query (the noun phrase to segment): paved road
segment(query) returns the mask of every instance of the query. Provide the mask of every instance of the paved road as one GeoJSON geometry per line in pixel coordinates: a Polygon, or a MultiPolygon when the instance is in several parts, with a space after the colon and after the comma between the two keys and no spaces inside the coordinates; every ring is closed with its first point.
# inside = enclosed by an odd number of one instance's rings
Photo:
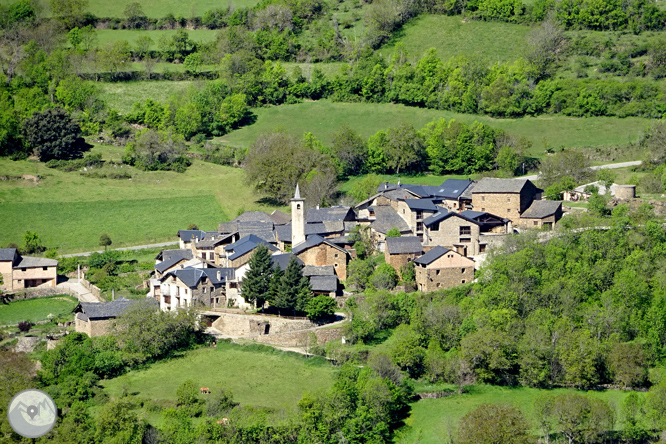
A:
{"type": "MultiPolygon", "coordinates": [[[[142,245],[115,249],[113,250],[119,251],[134,250],[138,250],[148,248],[164,247],[169,246],[175,245],[179,243],[178,241],[167,242],[154,244],[142,245]]],[[[103,253],[105,250],[100,250],[98,251],[89,252],[70,254],[62,255],[61,257],[89,256],[93,253],[103,253]]]]}
{"type": "Polygon", "coordinates": [[[72,292],[77,294],[79,302],[91,302],[96,303],[101,301],[96,297],[86,288],[77,280],[73,279],[61,283],[57,285],[57,288],[61,288],[69,290],[72,292]]]}
{"type": "MultiPolygon", "coordinates": [[[[591,170],[608,169],[614,169],[640,165],[643,161],[632,161],[628,162],[625,162],[609,164],[594,166],[590,167],[591,170]]],[[[538,179],[538,175],[531,175],[527,176],[523,176],[515,179],[521,179],[536,180],[538,179]]]]}

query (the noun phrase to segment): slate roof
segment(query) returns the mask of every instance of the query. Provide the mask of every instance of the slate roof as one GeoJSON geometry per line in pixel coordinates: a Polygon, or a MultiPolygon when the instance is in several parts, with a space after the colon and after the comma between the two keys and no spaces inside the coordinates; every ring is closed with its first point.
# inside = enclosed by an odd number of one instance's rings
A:
{"type": "Polygon", "coordinates": [[[235,268],[212,268],[206,268],[200,269],[210,280],[213,285],[217,285],[225,283],[228,280],[234,279],[235,273],[235,268]],[[219,272],[220,277],[218,280],[218,273],[219,272]]]}
{"type": "Polygon", "coordinates": [[[261,211],[246,211],[230,221],[231,222],[239,222],[243,223],[250,222],[274,222],[270,215],[265,212],[261,211]]]}
{"type": "Polygon", "coordinates": [[[345,235],[346,236],[340,236],[329,238],[327,240],[333,243],[340,245],[353,245],[354,242],[349,241],[349,236],[345,235]]]}
{"type": "Polygon", "coordinates": [[[428,217],[423,220],[424,225],[429,227],[430,226],[435,223],[439,222],[449,217],[450,213],[445,209],[441,208],[438,212],[428,217]]]}
{"type": "Polygon", "coordinates": [[[302,267],[304,265],[303,261],[290,252],[290,253],[275,254],[271,256],[272,264],[279,266],[282,271],[286,270],[290,261],[293,256],[302,267]]]}
{"type": "Polygon", "coordinates": [[[276,236],[280,241],[285,242],[291,243],[292,239],[292,234],[291,223],[288,224],[275,226],[275,230],[276,236]]]}
{"type": "Polygon", "coordinates": [[[470,210],[466,210],[459,214],[464,217],[472,221],[482,224],[488,223],[488,219],[494,219],[501,222],[505,223],[509,221],[510,219],[500,217],[487,212],[483,212],[470,210]]]}
{"type": "Polygon", "coordinates": [[[461,194],[459,198],[460,199],[468,200],[472,201],[472,194],[478,182],[473,181],[461,194]]]}
{"type": "Polygon", "coordinates": [[[130,300],[120,297],[113,301],[109,302],[93,303],[81,302],[74,308],[73,312],[78,313],[77,317],[84,320],[90,320],[114,318],[123,313],[127,308],[136,303],[148,300],[144,303],[154,304],[156,309],[159,303],[154,299],[130,300]]]}
{"type": "Polygon", "coordinates": [[[20,261],[13,267],[16,268],[34,268],[41,267],[56,266],[58,265],[58,261],[54,259],[43,258],[33,257],[20,257],[20,261]]]}
{"type": "Polygon", "coordinates": [[[178,232],[178,236],[182,240],[186,242],[194,241],[197,237],[201,240],[205,238],[206,236],[206,232],[199,230],[179,230],[178,232]]]}
{"type": "Polygon", "coordinates": [[[274,210],[269,216],[275,225],[283,225],[287,224],[291,222],[291,215],[290,215],[279,210],[274,210]]]}
{"type": "Polygon", "coordinates": [[[315,266],[310,265],[306,265],[303,269],[303,276],[331,276],[335,275],[335,270],[333,265],[315,266]]]}
{"type": "Polygon", "coordinates": [[[218,245],[228,238],[229,234],[225,233],[220,235],[217,231],[216,236],[210,235],[202,240],[195,243],[196,248],[214,247],[218,245]]]}
{"type": "Polygon", "coordinates": [[[439,186],[423,186],[424,189],[429,192],[432,197],[437,197],[449,199],[458,199],[469,186],[473,182],[468,179],[448,179],[439,186]]]}
{"type": "Polygon", "coordinates": [[[436,246],[422,256],[414,260],[415,263],[423,265],[427,265],[431,263],[439,258],[451,250],[440,246],[436,246]]]}
{"type": "Polygon", "coordinates": [[[278,249],[274,246],[262,239],[255,235],[251,234],[240,239],[236,242],[232,244],[225,246],[225,251],[229,252],[234,251],[228,258],[229,260],[233,260],[251,251],[259,245],[266,245],[270,251],[277,251],[278,249]]]}
{"type": "Polygon", "coordinates": [[[15,256],[17,253],[17,249],[15,248],[0,248],[0,261],[13,261],[15,256]]]}
{"type": "Polygon", "coordinates": [[[318,275],[314,275],[309,278],[312,291],[327,292],[333,292],[337,291],[338,285],[338,279],[336,275],[330,276],[329,275],[323,276],[318,275]]]}
{"type": "Polygon", "coordinates": [[[306,223],[316,223],[328,221],[346,221],[355,220],[355,215],[351,207],[345,206],[333,206],[335,207],[323,208],[312,208],[308,210],[306,218],[306,223]]]}
{"type": "Polygon", "coordinates": [[[376,231],[385,234],[390,230],[395,227],[402,233],[410,232],[411,230],[405,220],[390,206],[386,205],[387,206],[375,206],[371,207],[375,214],[375,220],[371,222],[370,227],[376,231]]]}
{"type": "Polygon", "coordinates": [[[422,253],[423,249],[421,242],[419,238],[415,236],[403,236],[401,237],[392,237],[386,238],[386,247],[389,254],[403,254],[422,253]]]}
{"type": "Polygon", "coordinates": [[[189,260],[181,256],[175,256],[171,258],[163,261],[158,264],[155,265],[154,269],[160,273],[163,273],[170,268],[182,261],[189,260]]]}
{"type": "Polygon", "coordinates": [[[487,178],[483,178],[477,183],[472,191],[473,194],[480,193],[520,193],[529,181],[528,179],[509,179],[487,178]]]}
{"type": "Polygon", "coordinates": [[[227,279],[233,279],[234,275],[234,268],[199,268],[187,267],[187,268],[175,270],[169,273],[162,280],[171,275],[175,276],[179,279],[186,285],[191,288],[196,288],[203,277],[207,277],[213,285],[218,286],[224,284],[227,279]],[[220,273],[220,277],[218,280],[218,270],[220,273]]]}
{"type": "Polygon", "coordinates": [[[238,231],[241,238],[250,235],[254,235],[262,239],[267,242],[276,242],[274,230],[274,225],[272,221],[265,222],[261,221],[250,221],[246,222],[238,222],[238,231]]]}
{"type": "Polygon", "coordinates": [[[437,212],[439,208],[431,200],[427,199],[406,199],[405,202],[412,211],[426,211],[437,212]]]}
{"type": "Polygon", "coordinates": [[[157,255],[156,259],[159,260],[165,261],[175,257],[181,257],[189,260],[193,258],[193,253],[191,249],[176,249],[172,250],[163,250],[157,255]]]}
{"type": "Polygon", "coordinates": [[[345,254],[349,254],[349,252],[343,248],[316,234],[306,236],[306,240],[296,246],[292,247],[292,252],[295,254],[299,254],[304,251],[315,246],[325,243],[345,253],[345,254]]]}
{"type": "Polygon", "coordinates": [[[561,209],[562,201],[540,200],[535,200],[529,208],[525,212],[521,214],[521,218],[540,219],[550,216],[554,214],[561,209]]]}

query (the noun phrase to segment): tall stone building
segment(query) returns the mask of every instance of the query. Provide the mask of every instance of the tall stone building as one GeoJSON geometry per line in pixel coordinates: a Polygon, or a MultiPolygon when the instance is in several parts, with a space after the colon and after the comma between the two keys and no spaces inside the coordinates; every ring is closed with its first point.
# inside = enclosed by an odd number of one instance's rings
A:
{"type": "Polygon", "coordinates": [[[291,200],[291,223],[292,247],[293,247],[305,241],[305,218],[304,199],[301,198],[300,193],[299,186],[297,183],[294,197],[291,200]]]}

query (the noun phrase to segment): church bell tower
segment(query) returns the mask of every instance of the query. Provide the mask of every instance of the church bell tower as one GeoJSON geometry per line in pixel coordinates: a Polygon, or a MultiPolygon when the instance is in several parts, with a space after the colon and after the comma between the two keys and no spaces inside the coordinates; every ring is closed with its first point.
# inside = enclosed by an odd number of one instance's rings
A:
{"type": "Polygon", "coordinates": [[[301,198],[300,194],[299,185],[297,184],[294,196],[291,200],[291,220],[292,242],[292,248],[305,241],[305,237],[304,228],[305,224],[304,209],[304,199],[301,198]]]}

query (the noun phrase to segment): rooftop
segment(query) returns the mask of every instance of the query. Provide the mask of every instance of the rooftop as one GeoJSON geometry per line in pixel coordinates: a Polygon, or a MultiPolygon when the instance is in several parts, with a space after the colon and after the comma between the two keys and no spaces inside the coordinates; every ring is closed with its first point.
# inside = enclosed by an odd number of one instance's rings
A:
{"type": "Polygon", "coordinates": [[[334,265],[314,266],[310,265],[306,265],[303,269],[303,276],[331,276],[335,275],[334,265]]]}
{"type": "Polygon", "coordinates": [[[440,209],[429,199],[406,199],[405,202],[412,211],[426,211],[435,212],[440,209]]]}
{"type": "Polygon", "coordinates": [[[58,261],[54,259],[31,257],[20,257],[20,261],[13,268],[26,268],[49,267],[58,266],[58,261]]]}
{"type": "Polygon", "coordinates": [[[147,301],[148,304],[154,304],[157,310],[157,301],[153,299],[130,300],[120,297],[115,300],[110,302],[92,303],[81,302],[74,308],[73,312],[81,314],[80,318],[84,320],[89,320],[114,318],[120,315],[132,305],[141,301],[147,301]]]}
{"type": "Polygon", "coordinates": [[[309,278],[312,291],[327,292],[333,292],[337,291],[338,284],[338,280],[337,276],[323,275],[314,275],[309,278]]]}
{"type": "Polygon", "coordinates": [[[386,205],[387,206],[376,206],[370,207],[375,215],[375,220],[371,222],[370,227],[379,232],[385,234],[393,228],[397,229],[402,233],[412,232],[406,221],[390,206],[386,205]]]}
{"type": "Polygon", "coordinates": [[[0,261],[12,261],[17,253],[17,249],[15,248],[0,248],[0,261]]]}
{"type": "Polygon", "coordinates": [[[427,265],[438,259],[445,254],[451,250],[440,246],[436,246],[422,256],[414,260],[415,263],[423,265],[427,265]]]}
{"type": "Polygon", "coordinates": [[[423,248],[421,242],[419,238],[415,236],[404,236],[400,237],[386,237],[386,247],[389,254],[417,254],[423,252],[423,248]]]}
{"type": "Polygon", "coordinates": [[[520,193],[527,183],[532,183],[527,179],[509,179],[487,178],[483,178],[475,185],[472,191],[473,194],[482,193],[520,193]]]}
{"type": "Polygon", "coordinates": [[[559,210],[561,210],[562,203],[561,201],[539,200],[535,200],[529,208],[525,212],[521,214],[521,218],[540,219],[550,216],[554,214],[559,210]]]}

